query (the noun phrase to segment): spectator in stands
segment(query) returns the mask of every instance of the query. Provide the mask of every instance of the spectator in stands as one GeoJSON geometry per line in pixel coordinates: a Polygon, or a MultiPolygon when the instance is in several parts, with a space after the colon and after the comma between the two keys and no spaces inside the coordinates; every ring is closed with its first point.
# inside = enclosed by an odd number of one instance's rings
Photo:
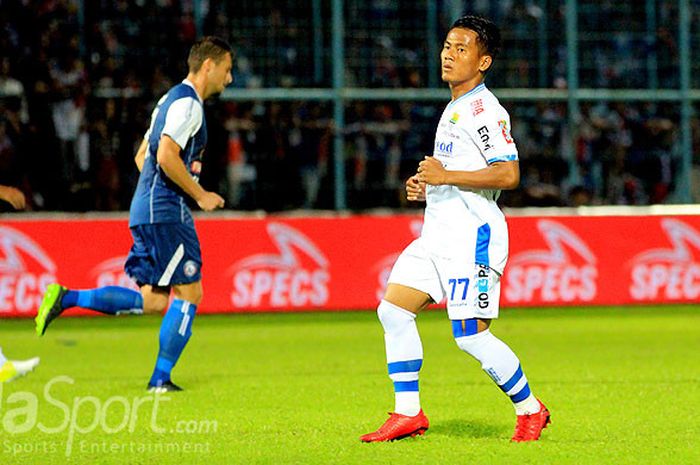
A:
{"type": "MultiPolygon", "coordinates": [[[[130,159],[143,131],[135,122],[147,120],[155,99],[182,73],[183,45],[198,30],[191,2],[83,2],[82,25],[75,0],[29,2],[12,0],[0,3],[0,100],[3,110],[3,155],[13,154],[24,166],[41,165],[47,169],[23,174],[21,184],[31,209],[126,209],[136,178],[130,159]],[[102,114],[105,106],[112,106],[109,118],[102,114]]],[[[526,201],[563,205],[571,202],[570,185],[581,185],[592,194],[592,204],[666,202],[674,198],[678,136],[677,107],[581,102],[581,118],[576,123],[575,160],[564,159],[570,128],[565,105],[555,102],[523,103],[511,109],[523,167],[523,190],[504,194],[503,203],[526,201]],[[528,165],[534,166],[536,173],[528,177],[528,165]],[[544,198],[534,193],[549,192],[544,198]]],[[[326,163],[332,156],[331,143],[321,143],[317,159],[312,152],[319,139],[332,140],[330,116],[325,109],[316,121],[315,104],[252,104],[243,105],[248,111],[231,113],[228,107],[207,106],[206,112],[221,112],[223,122],[241,119],[237,130],[246,158],[246,180],[239,185],[241,207],[272,209],[329,205],[326,163]],[[280,182],[289,182],[294,195],[285,198],[284,205],[265,192],[280,182]],[[291,181],[275,178],[287,169],[300,175],[291,181]]],[[[296,87],[331,86],[328,8],[322,10],[324,33],[320,44],[311,42],[313,35],[305,32],[312,14],[310,5],[268,9],[234,2],[203,2],[203,32],[234,36],[238,51],[235,87],[242,89],[282,85],[296,87]],[[319,82],[311,66],[319,49],[323,65],[319,82]],[[262,27],[268,38],[251,40],[262,27]]],[[[656,79],[666,87],[678,87],[677,3],[665,0],[656,3],[657,30],[646,36],[644,2],[615,2],[607,0],[579,12],[580,39],[580,85],[623,87],[648,84],[647,56],[657,62],[656,79]]],[[[353,208],[401,205],[391,186],[408,175],[404,167],[416,165],[410,154],[429,153],[431,133],[436,116],[434,103],[408,100],[397,104],[352,101],[347,108],[348,202],[353,208]]],[[[424,40],[425,18],[415,14],[425,7],[388,1],[352,0],[346,18],[346,82],[347,86],[424,89],[429,81],[428,50],[424,40]]],[[[504,39],[516,53],[500,65],[509,72],[495,74],[492,88],[540,85],[538,47],[545,46],[546,86],[566,88],[567,52],[564,37],[564,9],[552,3],[541,11],[535,2],[493,2],[478,0],[468,5],[474,12],[488,15],[509,26],[504,39]],[[533,43],[530,36],[541,24],[547,27],[546,41],[533,43]]],[[[438,3],[438,28],[445,28],[464,11],[465,1],[445,0],[438,3]]],[[[220,176],[203,175],[204,181],[221,182],[220,176]]]]}

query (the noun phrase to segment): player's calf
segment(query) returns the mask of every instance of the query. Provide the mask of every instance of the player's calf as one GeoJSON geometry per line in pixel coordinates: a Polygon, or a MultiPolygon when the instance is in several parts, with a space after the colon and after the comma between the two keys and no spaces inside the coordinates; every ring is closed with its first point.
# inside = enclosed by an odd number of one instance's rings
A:
{"type": "Polygon", "coordinates": [[[170,288],[160,288],[149,285],[145,285],[141,287],[141,293],[143,297],[143,310],[144,314],[162,314],[168,307],[169,304],[170,288]]]}
{"type": "Polygon", "coordinates": [[[453,334],[458,346],[481,363],[483,369],[512,401],[518,420],[513,440],[518,442],[538,439],[542,430],[549,422],[549,413],[531,391],[528,380],[515,353],[503,342],[497,338],[488,330],[479,331],[474,320],[452,320],[453,334]]]}

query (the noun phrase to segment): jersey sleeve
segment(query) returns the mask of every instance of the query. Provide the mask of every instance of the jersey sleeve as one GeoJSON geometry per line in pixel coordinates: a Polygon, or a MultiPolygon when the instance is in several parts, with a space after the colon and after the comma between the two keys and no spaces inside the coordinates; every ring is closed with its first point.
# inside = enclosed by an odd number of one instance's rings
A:
{"type": "Polygon", "coordinates": [[[486,109],[474,117],[473,124],[469,129],[471,137],[479,148],[482,155],[488,164],[492,163],[518,160],[518,153],[516,145],[510,133],[510,118],[507,112],[502,107],[498,107],[486,109]]]}
{"type": "Polygon", "coordinates": [[[172,102],[168,108],[162,133],[162,135],[167,135],[173,139],[183,150],[189,139],[198,131],[202,124],[203,113],[201,104],[193,98],[185,97],[172,102]]]}

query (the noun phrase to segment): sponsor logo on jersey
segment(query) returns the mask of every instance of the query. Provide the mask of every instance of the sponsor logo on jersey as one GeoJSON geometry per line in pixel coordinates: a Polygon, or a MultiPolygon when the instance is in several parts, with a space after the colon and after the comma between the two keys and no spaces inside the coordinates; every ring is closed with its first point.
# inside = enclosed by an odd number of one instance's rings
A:
{"type": "Polygon", "coordinates": [[[455,124],[457,123],[459,118],[459,114],[455,112],[452,116],[449,121],[450,123],[455,124]]]}
{"type": "Polygon", "coordinates": [[[700,296],[700,232],[682,221],[671,218],[663,218],[661,222],[661,226],[672,248],[659,248],[645,251],[632,258],[628,264],[631,270],[631,282],[629,290],[630,296],[635,300],[641,301],[652,300],[697,300],[700,296]]]}
{"type": "Polygon", "coordinates": [[[484,265],[479,264],[478,267],[476,287],[477,293],[477,304],[480,309],[488,309],[489,305],[489,293],[488,293],[490,286],[490,275],[491,271],[489,267],[484,265]]]}
{"type": "Polygon", "coordinates": [[[553,302],[592,301],[597,295],[597,258],[585,242],[575,233],[560,223],[549,219],[543,219],[537,222],[537,227],[548,249],[524,251],[511,259],[504,276],[506,298],[512,303],[524,303],[537,301],[553,302]]]}
{"type": "Polygon", "coordinates": [[[263,308],[307,307],[323,306],[328,301],[329,295],[328,284],[330,280],[329,261],[319,248],[304,234],[288,225],[271,221],[267,226],[267,232],[278,253],[252,255],[233,264],[229,269],[232,276],[233,289],[230,298],[233,305],[238,308],[252,307],[263,308]]]}
{"type": "Polygon", "coordinates": [[[450,141],[449,143],[436,140],[435,145],[435,153],[438,154],[446,155],[450,155],[452,154],[454,142],[450,141]]]}
{"type": "Polygon", "coordinates": [[[42,297],[48,284],[56,281],[56,265],[47,253],[33,240],[28,236],[12,227],[0,226],[0,314],[14,312],[26,313],[35,312],[41,302],[42,297]]]}
{"type": "Polygon", "coordinates": [[[470,104],[472,111],[472,116],[476,116],[484,111],[483,103],[483,99],[477,99],[473,101],[470,104]]]}
{"type": "Polygon", "coordinates": [[[112,286],[112,285],[130,288],[135,290],[139,289],[135,282],[124,272],[124,264],[128,256],[118,256],[103,261],[98,264],[91,270],[90,275],[95,277],[95,287],[112,286]]]}
{"type": "Polygon", "coordinates": [[[510,129],[506,120],[501,120],[498,122],[500,129],[501,127],[502,134],[505,140],[508,144],[512,144],[514,142],[512,138],[510,133],[510,129]]]}
{"type": "Polygon", "coordinates": [[[493,147],[490,143],[490,139],[489,130],[487,126],[483,126],[479,128],[478,127],[477,132],[483,145],[483,151],[487,151],[493,147]]]}

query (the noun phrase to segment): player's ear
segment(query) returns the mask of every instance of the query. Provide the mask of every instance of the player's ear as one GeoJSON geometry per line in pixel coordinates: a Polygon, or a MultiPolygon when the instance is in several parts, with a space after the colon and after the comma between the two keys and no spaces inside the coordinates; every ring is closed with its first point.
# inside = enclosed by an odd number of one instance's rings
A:
{"type": "Polygon", "coordinates": [[[212,58],[210,57],[209,57],[205,59],[202,64],[202,68],[204,69],[205,73],[209,73],[213,67],[214,62],[212,58]]]}
{"type": "Polygon", "coordinates": [[[481,72],[485,72],[489,69],[492,64],[493,58],[489,55],[483,55],[481,58],[479,69],[481,72]]]}

